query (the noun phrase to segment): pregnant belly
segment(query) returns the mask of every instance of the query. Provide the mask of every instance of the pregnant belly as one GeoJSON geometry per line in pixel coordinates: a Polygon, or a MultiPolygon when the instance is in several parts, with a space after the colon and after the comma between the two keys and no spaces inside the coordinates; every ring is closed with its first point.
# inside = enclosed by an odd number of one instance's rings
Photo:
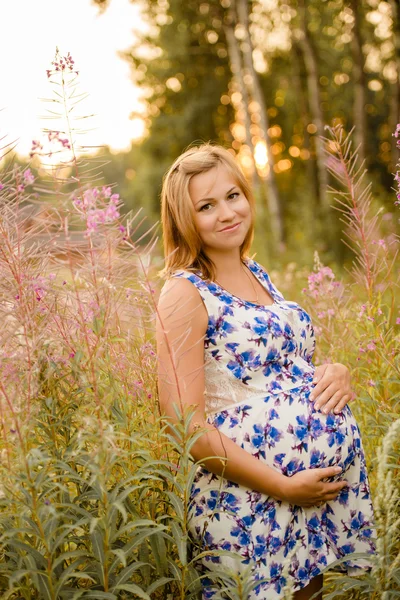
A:
{"type": "Polygon", "coordinates": [[[222,432],[255,457],[288,476],[304,469],[339,465],[343,469],[337,478],[341,478],[360,450],[360,437],[358,427],[348,406],[340,413],[326,415],[314,409],[314,403],[308,399],[313,387],[307,384],[286,392],[268,396],[258,396],[225,410],[212,415],[208,419],[222,432]]]}

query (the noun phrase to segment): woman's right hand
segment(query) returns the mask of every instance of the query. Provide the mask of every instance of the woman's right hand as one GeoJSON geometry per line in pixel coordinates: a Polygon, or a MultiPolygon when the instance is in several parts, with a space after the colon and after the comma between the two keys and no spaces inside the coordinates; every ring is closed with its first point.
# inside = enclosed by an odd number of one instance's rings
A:
{"type": "Polygon", "coordinates": [[[348,486],[347,481],[331,482],[323,481],[338,475],[342,471],[341,467],[335,467],[319,468],[302,470],[290,477],[285,477],[282,493],[282,500],[288,503],[304,507],[310,507],[322,504],[328,501],[333,500],[338,496],[342,489],[348,486]]]}

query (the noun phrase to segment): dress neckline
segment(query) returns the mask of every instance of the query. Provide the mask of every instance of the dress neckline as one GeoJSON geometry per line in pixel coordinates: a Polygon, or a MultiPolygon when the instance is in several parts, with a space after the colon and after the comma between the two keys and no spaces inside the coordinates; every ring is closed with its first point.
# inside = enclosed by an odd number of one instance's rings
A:
{"type": "Polygon", "coordinates": [[[244,258],[242,262],[244,263],[247,268],[249,268],[251,274],[255,276],[257,280],[262,286],[270,295],[274,301],[270,304],[262,304],[244,299],[237,296],[224,288],[220,285],[214,281],[212,283],[226,294],[238,300],[243,303],[267,309],[273,306],[278,306],[280,302],[277,302],[277,295],[272,288],[272,286],[267,282],[262,280],[262,279],[259,275],[260,267],[256,261],[248,258],[244,258]],[[250,268],[250,264],[256,267],[254,271],[250,268]]]}

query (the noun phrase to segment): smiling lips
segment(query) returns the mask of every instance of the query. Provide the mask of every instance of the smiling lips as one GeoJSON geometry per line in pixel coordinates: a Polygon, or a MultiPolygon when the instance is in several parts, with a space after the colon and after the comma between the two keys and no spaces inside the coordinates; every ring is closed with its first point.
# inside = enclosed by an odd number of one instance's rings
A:
{"type": "Polygon", "coordinates": [[[237,223],[228,227],[224,228],[225,229],[220,230],[220,232],[231,231],[237,229],[237,227],[241,224],[239,223],[241,222],[237,223]]]}

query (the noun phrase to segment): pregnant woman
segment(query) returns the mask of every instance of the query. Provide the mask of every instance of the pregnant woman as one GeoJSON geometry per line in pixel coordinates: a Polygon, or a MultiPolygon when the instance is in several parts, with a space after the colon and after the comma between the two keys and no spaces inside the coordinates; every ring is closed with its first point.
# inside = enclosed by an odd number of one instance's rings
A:
{"type": "MultiPolygon", "coordinates": [[[[201,558],[202,598],[225,597],[214,577],[224,565],[237,573],[249,573],[254,585],[247,595],[249,600],[272,600],[284,597],[284,586],[292,584],[296,600],[309,599],[322,588],[322,570],[337,560],[355,552],[373,552],[372,509],[360,433],[347,403],[350,397],[348,368],[339,364],[314,367],[312,363],[315,341],[310,317],[297,303],[286,300],[273,284],[264,268],[247,255],[253,238],[254,202],[246,179],[228,150],[208,144],[191,148],[177,159],[164,178],[162,197],[162,216],[165,256],[165,284],[158,303],[157,337],[160,405],[164,414],[177,419],[172,405],[197,407],[190,426],[203,432],[190,451],[199,465],[191,492],[189,511],[194,553],[209,550],[230,550],[232,555],[201,558]]],[[[348,559],[341,566],[349,572],[369,566],[366,561],[348,559]]]]}

